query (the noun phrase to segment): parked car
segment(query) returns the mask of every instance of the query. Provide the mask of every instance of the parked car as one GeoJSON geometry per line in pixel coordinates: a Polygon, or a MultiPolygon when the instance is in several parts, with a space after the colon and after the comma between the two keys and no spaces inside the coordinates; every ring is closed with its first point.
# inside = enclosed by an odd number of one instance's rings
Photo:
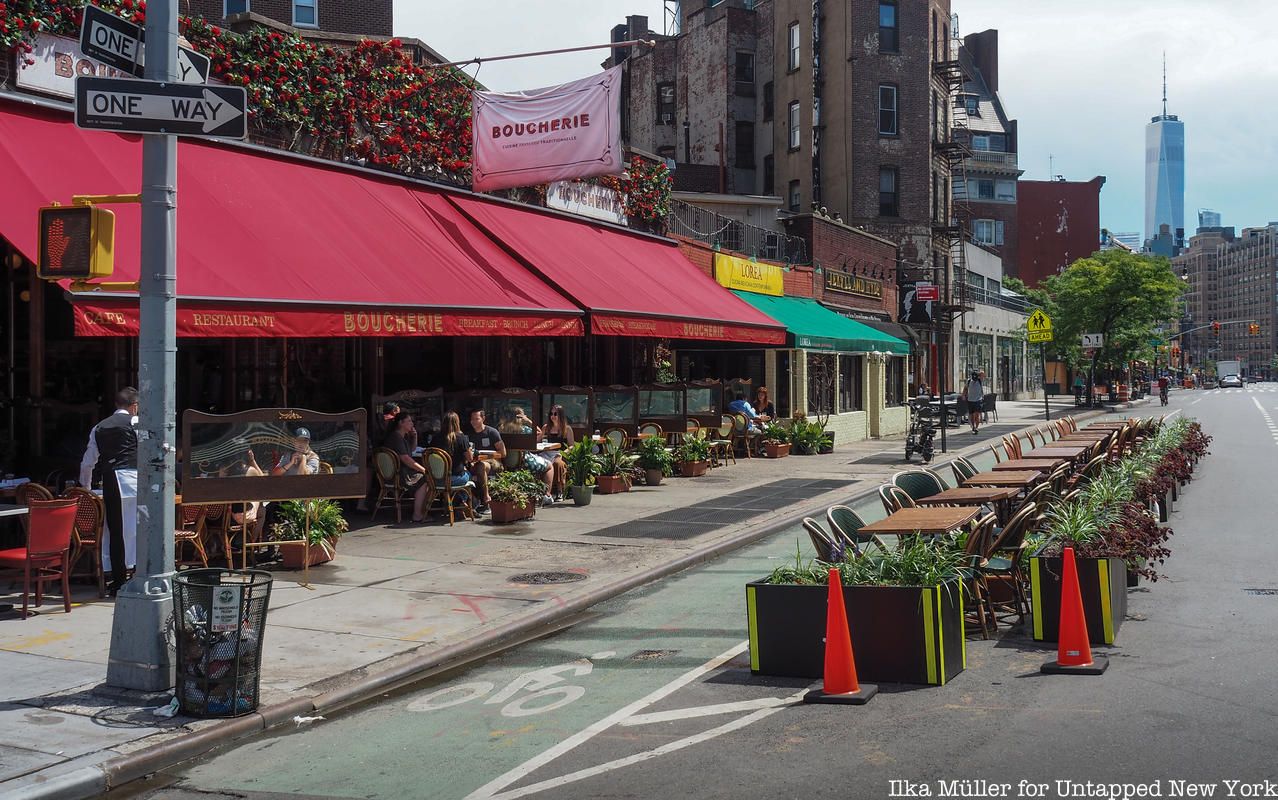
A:
{"type": "Polygon", "coordinates": [[[1222,377],[1219,384],[1221,388],[1233,387],[1234,388],[1242,388],[1244,384],[1241,378],[1235,374],[1229,374],[1222,377]]]}
{"type": "Polygon", "coordinates": [[[1263,379],[1258,375],[1253,375],[1255,374],[1247,376],[1247,383],[1260,383],[1263,379]]]}

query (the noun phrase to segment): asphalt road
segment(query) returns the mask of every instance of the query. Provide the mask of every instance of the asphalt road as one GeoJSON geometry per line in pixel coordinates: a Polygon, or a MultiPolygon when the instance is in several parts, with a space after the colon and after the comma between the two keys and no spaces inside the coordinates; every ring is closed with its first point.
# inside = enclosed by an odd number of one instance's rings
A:
{"type": "Polygon", "coordinates": [[[1278,545],[1273,474],[1278,462],[1278,383],[1240,389],[1173,393],[1169,411],[1199,417],[1216,442],[1173,513],[1172,557],[1163,569],[1166,578],[1129,592],[1128,616],[1108,653],[1112,666],[1100,677],[1043,676],[1038,666],[1055,653],[1017,634],[967,642],[967,669],[944,687],[881,686],[881,694],[864,707],[797,705],[806,683],[750,675],[745,648],[744,584],[793,557],[799,533],[792,531],[599,606],[592,619],[457,674],[334,718],[271,734],[127,788],[117,794],[162,799],[201,797],[515,798],[792,797],[884,798],[925,791],[934,796],[1121,797],[1127,788],[1089,787],[1086,782],[1143,784],[1145,796],[1278,797],[1278,545]],[[1212,794],[1193,794],[1177,780],[1201,784],[1212,794]]]}

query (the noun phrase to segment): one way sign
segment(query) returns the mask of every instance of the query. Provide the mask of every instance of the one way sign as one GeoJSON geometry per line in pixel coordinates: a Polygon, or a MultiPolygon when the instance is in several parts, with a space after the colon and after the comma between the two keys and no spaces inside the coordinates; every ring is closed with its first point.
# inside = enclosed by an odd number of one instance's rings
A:
{"type": "MultiPolygon", "coordinates": [[[[145,62],[145,30],[140,26],[109,13],[91,4],[84,6],[84,13],[80,39],[80,48],[83,53],[106,64],[139,77],[143,77],[145,62]]],[[[178,81],[186,83],[206,83],[209,77],[211,61],[208,57],[192,49],[179,45],[177,61],[178,81]]]]}
{"type": "Polygon", "coordinates": [[[77,77],[76,83],[75,123],[80,128],[123,132],[235,138],[245,138],[247,126],[247,100],[244,88],[201,85],[179,84],[113,78],[77,77]]]}

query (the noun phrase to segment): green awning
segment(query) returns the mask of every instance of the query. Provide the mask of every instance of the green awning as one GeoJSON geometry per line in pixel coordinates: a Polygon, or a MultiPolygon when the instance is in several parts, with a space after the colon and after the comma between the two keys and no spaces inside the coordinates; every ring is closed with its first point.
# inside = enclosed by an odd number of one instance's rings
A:
{"type": "Polygon", "coordinates": [[[733,291],[736,295],[769,316],[785,325],[789,332],[792,346],[802,349],[845,352],[865,352],[880,351],[898,355],[909,355],[910,347],[906,342],[827,309],[812,299],[793,297],[778,297],[747,292],[733,291]]]}

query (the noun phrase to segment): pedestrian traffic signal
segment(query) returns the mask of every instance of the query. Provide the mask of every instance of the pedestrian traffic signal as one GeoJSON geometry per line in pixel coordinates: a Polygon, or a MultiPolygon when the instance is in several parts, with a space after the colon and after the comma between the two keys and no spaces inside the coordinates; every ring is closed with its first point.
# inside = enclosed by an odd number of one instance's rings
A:
{"type": "Polygon", "coordinates": [[[46,280],[101,278],[111,275],[113,271],[114,214],[109,210],[90,205],[59,206],[41,207],[39,216],[37,276],[46,280]]]}

